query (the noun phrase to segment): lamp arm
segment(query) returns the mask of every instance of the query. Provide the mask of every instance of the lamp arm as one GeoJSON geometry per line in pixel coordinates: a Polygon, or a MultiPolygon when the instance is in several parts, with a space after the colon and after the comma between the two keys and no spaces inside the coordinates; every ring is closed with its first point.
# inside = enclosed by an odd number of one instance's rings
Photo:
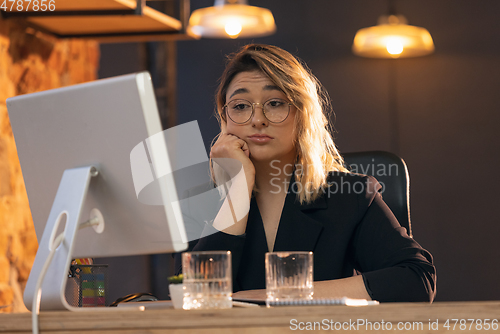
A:
{"type": "Polygon", "coordinates": [[[388,15],[397,15],[396,7],[395,2],[395,0],[388,0],[388,15]]]}
{"type": "Polygon", "coordinates": [[[136,0],[136,7],[134,13],[136,15],[137,15],[141,16],[143,13],[143,9],[145,6],[145,4],[146,0],[136,0]]]}

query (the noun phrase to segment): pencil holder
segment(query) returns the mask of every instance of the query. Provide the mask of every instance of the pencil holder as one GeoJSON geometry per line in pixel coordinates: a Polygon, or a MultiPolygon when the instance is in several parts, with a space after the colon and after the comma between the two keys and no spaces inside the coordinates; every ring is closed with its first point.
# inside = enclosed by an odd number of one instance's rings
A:
{"type": "Polygon", "coordinates": [[[71,265],[65,293],[66,299],[69,305],[76,307],[100,307],[109,306],[106,296],[107,288],[107,277],[106,273],[108,265],[71,265]]]}

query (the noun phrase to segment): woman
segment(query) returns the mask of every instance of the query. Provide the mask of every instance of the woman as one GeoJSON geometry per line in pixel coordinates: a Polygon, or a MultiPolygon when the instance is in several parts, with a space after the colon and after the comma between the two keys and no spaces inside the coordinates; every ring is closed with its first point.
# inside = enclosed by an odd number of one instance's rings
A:
{"type": "Polygon", "coordinates": [[[265,280],[264,254],[269,251],[314,251],[314,264],[315,294],[324,297],[343,297],[373,299],[381,301],[432,301],[435,294],[435,271],[431,255],[407,235],[378,193],[380,186],[374,178],[350,173],[345,168],[329,132],[326,114],[328,100],[319,83],[306,67],[289,53],[275,46],[253,44],[244,47],[230,58],[222,77],[216,96],[221,132],[211,150],[212,172],[216,184],[221,184],[225,173],[232,179],[226,200],[206,234],[197,243],[193,250],[231,250],[233,258],[233,283],[234,297],[264,297],[265,280]],[[355,183],[364,185],[362,191],[352,189],[355,183]]]}

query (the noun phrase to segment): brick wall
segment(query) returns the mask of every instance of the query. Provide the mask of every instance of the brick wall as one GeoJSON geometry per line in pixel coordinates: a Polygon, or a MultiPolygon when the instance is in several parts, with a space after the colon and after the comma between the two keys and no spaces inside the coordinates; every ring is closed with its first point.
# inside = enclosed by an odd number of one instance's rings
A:
{"type": "Polygon", "coordinates": [[[0,312],[20,312],[27,311],[22,300],[22,295],[38,246],[31,216],[27,197],[6,107],[6,99],[12,96],[46,90],[96,79],[99,57],[99,46],[95,41],[75,40],[58,40],[27,27],[20,21],[4,20],[0,19],[0,312]]]}

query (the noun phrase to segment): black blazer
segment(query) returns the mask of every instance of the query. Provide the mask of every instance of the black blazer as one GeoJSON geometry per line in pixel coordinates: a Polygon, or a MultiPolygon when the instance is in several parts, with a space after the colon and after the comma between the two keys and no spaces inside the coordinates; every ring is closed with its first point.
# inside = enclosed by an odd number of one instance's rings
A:
{"type": "MultiPolygon", "coordinates": [[[[373,299],[381,301],[432,301],[435,295],[436,277],[431,254],[420,246],[417,242],[408,236],[405,228],[401,227],[379,193],[380,185],[373,177],[335,172],[329,175],[328,181],[330,185],[317,200],[311,203],[300,205],[296,197],[295,185],[292,181],[285,200],[273,251],[314,251],[314,281],[338,279],[362,274],[367,290],[373,299]]],[[[262,220],[254,197],[251,203],[246,231],[245,235],[237,236],[215,231],[212,226],[207,226],[202,237],[192,250],[228,250],[232,251],[233,283],[234,291],[265,288],[265,275],[264,258],[268,248],[262,220]]]]}

